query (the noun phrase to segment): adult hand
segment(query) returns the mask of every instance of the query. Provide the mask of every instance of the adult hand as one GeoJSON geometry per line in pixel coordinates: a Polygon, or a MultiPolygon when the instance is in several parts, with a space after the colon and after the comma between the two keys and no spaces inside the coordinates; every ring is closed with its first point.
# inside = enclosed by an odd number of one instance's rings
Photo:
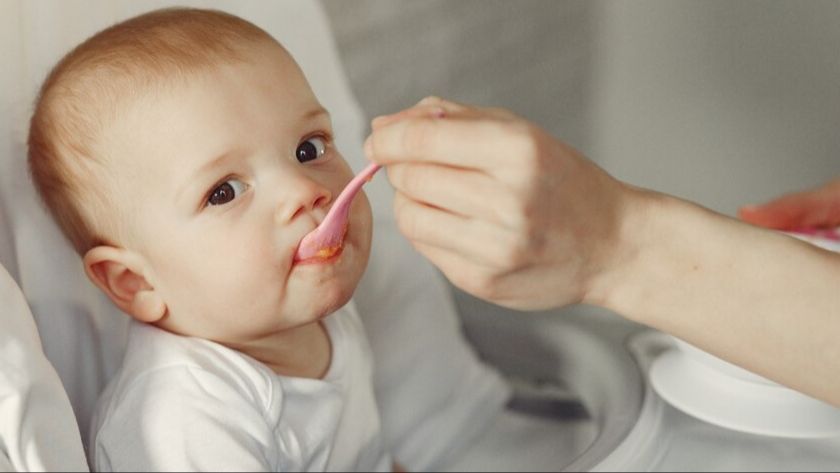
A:
{"type": "Polygon", "coordinates": [[[373,120],[373,132],[364,145],[368,158],[386,166],[389,177],[396,190],[395,210],[398,226],[414,247],[434,263],[455,285],[476,296],[512,308],[531,310],[561,306],[586,300],[599,269],[610,264],[621,229],[628,188],[572,149],[532,124],[505,110],[472,107],[429,97],[406,111],[373,120]]]}
{"type": "Polygon", "coordinates": [[[744,221],[759,226],[780,230],[794,230],[828,228],[840,227],[840,178],[824,186],[813,190],[787,195],[765,204],[757,206],[748,206],[740,209],[739,215],[744,221]]]}
{"type": "MultiPolygon", "coordinates": [[[[522,309],[537,309],[584,302],[608,308],[632,320],[663,330],[717,356],[793,388],[840,406],[840,379],[835,375],[840,358],[836,340],[840,325],[837,284],[840,279],[840,257],[786,236],[747,225],[686,201],[621,184],[578,153],[528,122],[502,110],[467,107],[432,98],[396,115],[375,120],[373,133],[366,143],[367,157],[386,166],[396,190],[396,217],[403,233],[458,286],[475,295],[506,306],[522,309]]],[[[780,213],[800,216],[772,222],[780,226],[837,224],[836,213],[813,210],[830,208],[836,191],[823,190],[813,196],[792,198],[780,208],[812,210],[780,213]]]]}

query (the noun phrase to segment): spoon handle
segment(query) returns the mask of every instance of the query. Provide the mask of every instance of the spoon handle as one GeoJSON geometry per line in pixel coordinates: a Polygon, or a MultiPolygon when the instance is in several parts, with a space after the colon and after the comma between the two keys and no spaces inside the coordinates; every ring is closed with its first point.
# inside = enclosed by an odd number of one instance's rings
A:
{"type": "Polygon", "coordinates": [[[334,214],[346,211],[355,196],[364,185],[371,180],[375,173],[379,171],[381,165],[373,163],[368,166],[352,179],[338,197],[329,212],[324,221],[332,221],[334,214]]]}

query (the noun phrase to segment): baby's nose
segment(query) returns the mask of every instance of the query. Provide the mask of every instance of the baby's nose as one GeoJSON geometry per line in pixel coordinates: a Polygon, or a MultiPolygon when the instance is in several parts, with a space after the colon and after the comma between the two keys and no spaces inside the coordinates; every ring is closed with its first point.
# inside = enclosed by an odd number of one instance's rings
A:
{"type": "Polygon", "coordinates": [[[322,208],[326,208],[332,200],[332,194],[328,189],[314,181],[307,180],[297,183],[290,191],[279,207],[277,217],[280,223],[288,223],[306,214],[311,213],[317,209],[322,208]]]}

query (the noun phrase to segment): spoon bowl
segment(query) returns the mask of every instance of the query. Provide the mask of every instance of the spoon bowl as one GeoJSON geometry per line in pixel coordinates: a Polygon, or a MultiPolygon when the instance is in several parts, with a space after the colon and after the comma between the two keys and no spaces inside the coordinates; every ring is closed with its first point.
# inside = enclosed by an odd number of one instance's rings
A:
{"type": "Polygon", "coordinates": [[[338,197],[325,218],[318,227],[303,238],[298,248],[295,258],[295,262],[317,261],[329,259],[339,253],[342,249],[348,229],[348,222],[350,207],[354,198],[366,183],[370,181],[381,166],[377,164],[371,164],[352,179],[338,197]]]}

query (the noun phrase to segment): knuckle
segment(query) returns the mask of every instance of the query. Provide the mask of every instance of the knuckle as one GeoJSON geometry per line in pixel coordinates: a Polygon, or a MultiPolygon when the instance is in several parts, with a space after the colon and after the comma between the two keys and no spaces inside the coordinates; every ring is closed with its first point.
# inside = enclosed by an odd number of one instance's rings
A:
{"type": "Polygon", "coordinates": [[[539,224],[537,218],[529,218],[523,227],[520,244],[527,246],[527,258],[533,258],[533,255],[543,254],[542,253],[546,245],[546,238],[543,226],[539,224]]]}
{"type": "Polygon", "coordinates": [[[542,148],[539,131],[532,126],[520,124],[514,124],[508,131],[509,153],[514,157],[507,172],[507,180],[513,185],[514,189],[526,191],[532,189],[544,171],[545,152],[542,148]]]}
{"type": "Polygon", "coordinates": [[[540,148],[539,143],[540,139],[539,134],[535,127],[529,124],[517,123],[512,126],[512,132],[516,148],[520,156],[524,159],[534,161],[539,155],[540,148]]]}
{"type": "Polygon", "coordinates": [[[534,221],[537,217],[539,204],[530,195],[526,195],[525,198],[519,200],[516,205],[516,213],[521,219],[519,227],[520,231],[524,231],[528,232],[530,231],[534,221]]]}
{"type": "Polygon", "coordinates": [[[460,276],[458,281],[454,281],[458,287],[475,296],[485,299],[491,299],[494,294],[495,278],[483,271],[479,271],[464,271],[460,276]]]}
{"type": "Polygon", "coordinates": [[[483,267],[480,268],[472,264],[460,262],[462,263],[448,266],[444,272],[445,275],[453,285],[466,292],[475,296],[482,297],[487,293],[487,288],[488,277],[486,274],[487,269],[483,267]]]}
{"type": "Polygon", "coordinates": [[[450,275],[450,279],[455,286],[470,294],[478,297],[482,297],[481,289],[478,285],[474,277],[464,272],[460,272],[456,275],[450,275]]]}
{"type": "Polygon", "coordinates": [[[541,209],[541,204],[534,200],[530,200],[522,209],[517,245],[522,249],[526,250],[529,257],[534,254],[540,254],[546,243],[546,226],[542,218],[541,209]]]}
{"type": "Polygon", "coordinates": [[[507,270],[516,270],[527,264],[531,252],[530,241],[527,235],[521,234],[517,234],[510,239],[505,246],[499,253],[499,263],[507,270]]]}
{"type": "Polygon", "coordinates": [[[501,292],[501,277],[494,273],[487,273],[485,272],[476,278],[478,295],[485,299],[492,301],[498,299],[501,292]]]}
{"type": "Polygon", "coordinates": [[[541,203],[533,197],[534,190],[532,186],[522,186],[522,189],[515,191],[503,206],[505,219],[508,224],[518,232],[526,232],[530,234],[536,224],[539,217],[541,203]]]}

